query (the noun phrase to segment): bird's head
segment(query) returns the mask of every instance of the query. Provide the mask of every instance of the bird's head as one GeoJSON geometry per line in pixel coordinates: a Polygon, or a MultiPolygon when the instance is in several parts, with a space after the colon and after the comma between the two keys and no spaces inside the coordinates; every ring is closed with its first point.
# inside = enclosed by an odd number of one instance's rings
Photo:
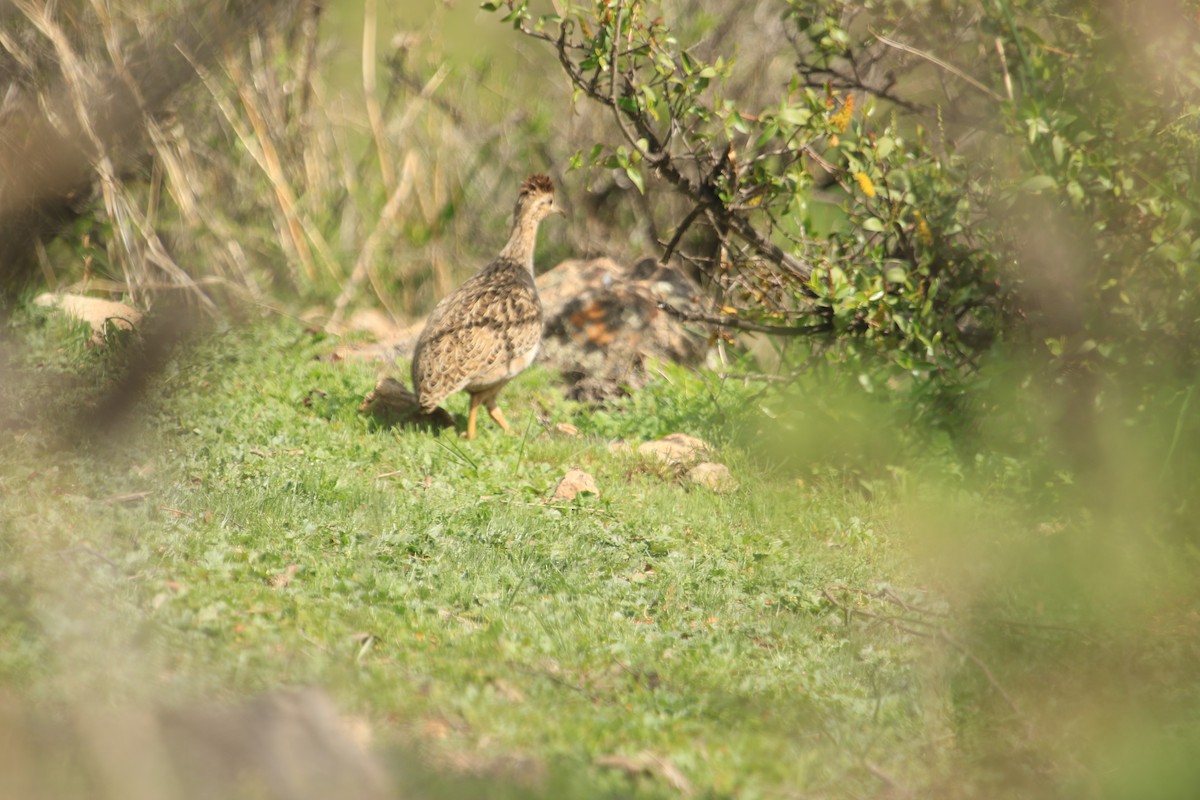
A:
{"type": "Polygon", "coordinates": [[[555,189],[549,177],[543,174],[535,174],[526,179],[522,184],[516,205],[515,214],[516,218],[531,217],[534,221],[539,221],[552,214],[557,213],[562,214],[566,212],[555,201],[555,189]]]}

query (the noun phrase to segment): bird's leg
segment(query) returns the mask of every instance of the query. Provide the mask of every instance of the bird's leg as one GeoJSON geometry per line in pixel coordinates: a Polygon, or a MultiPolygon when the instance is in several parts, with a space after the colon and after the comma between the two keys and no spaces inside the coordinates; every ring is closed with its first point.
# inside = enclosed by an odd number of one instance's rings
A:
{"type": "Polygon", "coordinates": [[[510,427],[501,410],[493,399],[487,403],[488,412],[491,417],[506,433],[510,432],[510,427]]]}
{"type": "Polygon", "coordinates": [[[483,399],[479,394],[470,394],[470,405],[468,417],[468,424],[466,436],[467,440],[473,440],[476,436],[476,419],[478,408],[483,399]]]}

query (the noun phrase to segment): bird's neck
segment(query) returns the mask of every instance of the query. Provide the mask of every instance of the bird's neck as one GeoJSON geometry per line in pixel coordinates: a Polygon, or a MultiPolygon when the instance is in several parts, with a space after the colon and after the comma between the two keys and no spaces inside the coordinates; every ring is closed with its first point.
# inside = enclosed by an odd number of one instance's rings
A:
{"type": "Polygon", "coordinates": [[[539,222],[537,218],[530,216],[520,216],[515,219],[509,240],[500,253],[500,257],[523,265],[532,273],[534,269],[533,259],[539,222]]]}

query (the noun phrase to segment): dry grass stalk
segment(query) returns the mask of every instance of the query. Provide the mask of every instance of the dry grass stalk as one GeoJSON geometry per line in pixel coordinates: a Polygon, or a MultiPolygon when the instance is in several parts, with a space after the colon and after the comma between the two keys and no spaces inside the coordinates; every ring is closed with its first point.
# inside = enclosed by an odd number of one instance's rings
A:
{"type": "Polygon", "coordinates": [[[376,224],[361,249],[354,268],[336,302],[328,327],[335,330],[342,320],[347,306],[357,291],[364,277],[368,278],[380,301],[394,314],[389,297],[372,269],[375,253],[384,235],[393,227],[402,205],[408,201],[412,193],[417,162],[415,155],[411,151],[406,159],[400,181],[386,203],[376,224]]]}

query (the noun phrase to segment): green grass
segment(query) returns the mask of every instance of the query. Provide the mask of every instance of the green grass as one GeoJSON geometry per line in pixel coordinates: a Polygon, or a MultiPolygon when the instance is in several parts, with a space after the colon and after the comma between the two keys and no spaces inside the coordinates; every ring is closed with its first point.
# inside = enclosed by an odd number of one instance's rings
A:
{"type": "MultiPolygon", "coordinates": [[[[82,332],[37,309],[20,309],[8,321],[0,394],[0,687],[50,718],[73,707],[220,704],[299,684],[323,687],[343,710],[369,723],[377,752],[416,796],[677,797],[669,769],[631,777],[598,761],[655,758],[679,771],[699,797],[877,796],[880,792],[1039,797],[1130,793],[1170,797],[1170,786],[1194,786],[1200,654],[1192,540],[1169,483],[1153,486],[1136,448],[1078,481],[1051,461],[1000,448],[960,462],[904,431],[894,401],[850,401],[833,390],[774,393],[666,367],[648,388],[602,411],[566,402],[552,375],[535,367],[508,387],[501,399],[517,434],[506,436],[484,419],[479,440],[380,425],[356,412],[380,365],[326,359],[335,342],[286,319],[212,332],[174,354],[129,414],[102,428],[85,411],[117,378],[136,341],[89,351],[82,332]],[[686,483],[678,470],[609,446],[617,437],[639,442],[677,429],[709,439],[741,485],[723,496],[686,483]],[[559,477],[572,466],[593,474],[601,493],[564,504],[548,500],[559,477]],[[580,428],[577,439],[551,433],[560,421],[580,428]]],[[[1113,435],[1173,442],[1112,426],[1113,435]]],[[[466,397],[449,401],[462,426],[466,397]]]]}
{"type": "MultiPolygon", "coordinates": [[[[478,440],[379,426],[355,413],[378,365],[321,360],[332,344],[285,321],[217,334],[178,355],[119,434],[98,434],[72,446],[34,426],[4,444],[0,522],[7,604],[0,630],[0,681],[42,701],[230,699],[286,684],[326,686],[344,708],[367,717],[384,744],[434,738],[431,747],[499,759],[522,753],[554,766],[554,774],[587,776],[579,791],[600,796],[632,789],[625,775],[591,766],[596,757],[648,751],[672,761],[704,796],[772,796],[785,789],[824,792],[877,785],[861,768],[863,759],[914,762],[922,722],[908,644],[887,632],[848,631],[818,595],[829,584],[874,585],[893,573],[886,515],[837,483],[815,487],[772,475],[737,450],[720,450],[742,487],[725,496],[683,484],[676,471],[608,448],[605,437],[554,437],[545,428],[557,422],[642,437],[682,425],[679,412],[664,423],[649,415],[650,392],[627,412],[598,415],[563,401],[549,374],[536,368],[509,387],[502,399],[519,435],[505,436],[487,421],[478,440]],[[602,493],[569,503],[547,502],[558,478],[571,465],[593,473],[602,493]],[[141,491],[144,500],[103,501],[141,491]]],[[[104,382],[106,355],[53,345],[73,333],[42,318],[24,367],[35,366],[33,384],[8,390],[34,405],[52,403],[47,388],[75,374],[104,382]]],[[[656,390],[683,406],[707,393],[678,376],[656,390]]],[[[632,785],[641,796],[674,793],[661,779],[632,785]]]]}

